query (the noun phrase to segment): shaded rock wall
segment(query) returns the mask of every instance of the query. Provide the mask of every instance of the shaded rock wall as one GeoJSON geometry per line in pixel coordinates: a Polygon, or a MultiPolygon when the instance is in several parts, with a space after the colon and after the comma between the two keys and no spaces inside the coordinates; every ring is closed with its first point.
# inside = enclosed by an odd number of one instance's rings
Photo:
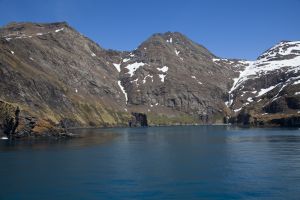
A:
{"type": "Polygon", "coordinates": [[[148,124],[147,115],[143,113],[132,113],[132,118],[130,122],[129,120],[129,126],[132,127],[144,127],[148,126],[148,124]]]}
{"type": "Polygon", "coordinates": [[[20,110],[19,108],[12,105],[3,101],[0,101],[0,133],[4,134],[9,136],[15,134],[15,132],[19,124],[19,116],[20,110]]]}

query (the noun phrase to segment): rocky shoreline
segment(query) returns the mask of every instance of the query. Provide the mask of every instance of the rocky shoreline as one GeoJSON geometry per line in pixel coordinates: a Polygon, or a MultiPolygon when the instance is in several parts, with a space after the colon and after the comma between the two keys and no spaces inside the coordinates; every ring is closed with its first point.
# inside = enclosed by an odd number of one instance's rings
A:
{"type": "Polygon", "coordinates": [[[61,124],[56,124],[49,120],[45,120],[34,117],[25,112],[21,112],[19,107],[3,101],[0,101],[0,137],[3,139],[13,139],[29,137],[34,138],[48,137],[59,138],[69,138],[76,137],[76,135],[70,132],[61,124]]]}
{"type": "MultiPolygon", "coordinates": [[[[45,138],[64,139],[77,138],[81,136],[72,133],[72,129],[85,128],[107,128],[107,126],[95,127],[94,126],[88,127],[80,126],[76,128],[66,127],[66,122],[64,119],[57,124],[48,120],[39,119],[23,113],[17,105],[17,107],[5,102],[0,101],[0,106],[1,110],[0,117],[0,139],[21,139],[25,138],[40,139],[45,138]]],[[[228,119],[224,119],[224,123],[207,124],[191,123],[189,124],[185,123],[163,124],[148,124],[146,114],[138,113],[133,113],[131,120],[128,122],[128,126],[108,126],[112,128],[117,127],[147,127],[176,126],[183,126],[190,125],[194,126],[205,125],[225,125],[243,127],[262,127],[260,128],[269,127],[300,127],[300,116],[283,116],[271,117],[269,120],[267,117],[261,118],[255,116],[251,116],[249,113],[243,112],[236,116],[228,119]]]]}

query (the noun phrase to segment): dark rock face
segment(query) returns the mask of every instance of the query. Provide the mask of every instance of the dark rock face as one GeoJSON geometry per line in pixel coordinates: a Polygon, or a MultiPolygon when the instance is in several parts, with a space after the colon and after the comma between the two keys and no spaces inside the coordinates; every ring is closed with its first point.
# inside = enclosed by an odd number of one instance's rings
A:
{"type": "Polygon", "coordinates": [[[66,133],[65,129],[54,123],[50,121],[44,121],[35,117],[30,116],[27,112],[22,111],[19,107],[3,101],[0,101],[0,135],[5,135],[10,138],[19,138],[31,136],[46,136],[44,135],[51,136],[60,137],[61,135],[66,133]]]}
{"type": "Polygon", "coordinates": [[[273,101],[272,101],[264,107],[263,106],[263,110],[267,113],[281,113],[287,110],[288,107],[286,102],[284,98],[280,98],[278,99],[277,99],[273,101]]]}
{"type": "Polygon", "coordinates": [[[18,127],[19,123],[19,112],[20,112],[19,108],[12,105],[6,102],[2,101],[0,101],[0,131],[4,134],[8,136],[15,134],[16,128],[18,127]]]}
{"type": "Polygon", "coordinates": [[[132,113],[132,117],[133,116],[131,120],[129,122],[129,126],[132,127],[146,127],[148,126],[147,115],[143,113],[132,113]]]}
{"type": "Polygon", "coordinates": [[[291,117],[275,119],[272,119],[271,122],[273,124],[282,126],[295,127],[300,127],[300,116],[293,116],[291,117]]]}
{"type": "Polygon", "coordinates": [[[298,95],[296,96],[288,97],[286,98],[287,106],[291,109],[295,109],[300,110],[300,96],[298,95]]]}

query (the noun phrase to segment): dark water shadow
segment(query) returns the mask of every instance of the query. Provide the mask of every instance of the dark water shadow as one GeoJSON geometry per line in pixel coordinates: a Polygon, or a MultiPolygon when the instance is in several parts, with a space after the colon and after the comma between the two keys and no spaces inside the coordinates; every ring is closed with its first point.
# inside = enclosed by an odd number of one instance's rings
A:
{"type": "Polygon", "coordinates": [[[80,148],[84,147],[93,146],[106,143],[111,141],[120,135],[114,131],[105,129],[74,129],[71,131],[79,136],[72,138],[28,138],[16,139],[0,140],[0,152],[3,151],[29,150],[40,150],[52,148],[52,149],[71,148],[80,148]]]}

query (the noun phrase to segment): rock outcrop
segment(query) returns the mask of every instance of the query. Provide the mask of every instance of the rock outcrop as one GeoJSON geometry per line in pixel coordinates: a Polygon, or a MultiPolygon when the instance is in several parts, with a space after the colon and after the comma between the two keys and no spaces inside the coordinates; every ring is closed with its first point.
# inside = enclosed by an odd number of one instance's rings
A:
{"type": "Polygon", "coordinates": [[[147,115],[143,113],[132,113],[132,118],[129,122],[129,127],[147,127],[148,125],[147,115]]]}
{"type": "Polygon", "coordinates": [[[8,136],[14,135],[19,124],[19,115],[20,111],[19,108],[12,105],[6,102],[2,101],[0,101],[0,133],[4,134],[8,136]]]}

